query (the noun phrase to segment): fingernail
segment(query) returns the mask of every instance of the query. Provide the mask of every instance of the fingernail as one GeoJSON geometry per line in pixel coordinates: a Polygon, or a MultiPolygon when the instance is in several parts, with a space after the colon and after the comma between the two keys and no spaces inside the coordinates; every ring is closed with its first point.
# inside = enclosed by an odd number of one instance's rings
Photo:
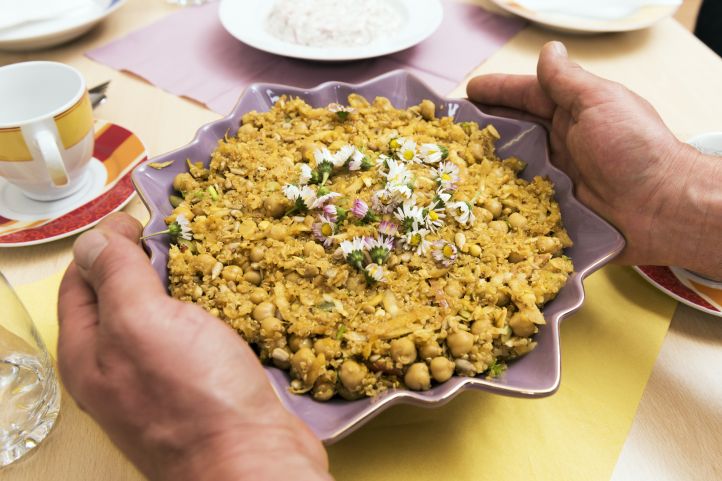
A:
{"type": "Polygon", "coordinates": [[[554,50],[556,54],[566,57],[569,55],[565,46],[562,42],[556,41],[554,41],[550,43],[553,50],[554,50]]]}
{"type": "Polygon", "coordinates": [[[92,230],[81,235],[74,244],[73,251],[75,262],[80,268],[86,271],[90,270],[97,257],[99,256],[108,244],[108,238],[99,230],[92,230]]]}

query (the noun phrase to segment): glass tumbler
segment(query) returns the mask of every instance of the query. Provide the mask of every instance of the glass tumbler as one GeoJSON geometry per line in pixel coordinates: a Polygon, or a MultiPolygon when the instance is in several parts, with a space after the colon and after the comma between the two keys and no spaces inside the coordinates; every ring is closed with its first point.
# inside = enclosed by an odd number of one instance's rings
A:
{"type": "Polygon", "coordinates": [[[0,467],[5,466],[20,458],[35,447],[48,435],[58,416],[60,404],[60,391],[51,358],[30,317],[22,304],[2,274],[0,272],[0,467]]]}

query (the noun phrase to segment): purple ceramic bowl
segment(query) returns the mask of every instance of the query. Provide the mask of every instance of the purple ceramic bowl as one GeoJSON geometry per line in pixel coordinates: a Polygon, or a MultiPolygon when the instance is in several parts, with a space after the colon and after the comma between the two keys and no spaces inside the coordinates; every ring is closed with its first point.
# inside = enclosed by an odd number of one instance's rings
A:
{"type": "MultiPolygon", "coordinates": [[[[333,102],[345,103],[349,93],[357,93],[369,99],[384,95],[398,108],[405,108],[430,98],[436,105],[439,116],[453,116],[455,121],[476,121],[482,126],[492,122],[502,136],[496,148],[500,157],[514,155],[529,163],[521,176],[529,181],[535,175],[547,176],[554,183],[565,226],[575,245],[566,252],[574,261],[575,271],[554,300],[546,305],[543,311],[547,324],[540,329],[536,337],[538,345],[532,352],[512,362],[502,375],[495,379],[456,377],[425,392],[391,390],[375,398],[350,401],[335,399],[329,402],[317,402],[307,395],[301,396],[288,392],[289,376],[277,368],[265,367],[279,397],[287,408],[303,419],[321,440],[328,443],[339,440],[383,410],[395,404],[406,403],[428,406],[440,406],[465,389],[478,389],[506,395],[530,398],[548,396],[558,389],[560,381],[560,321],[580,308],[584,298],[583,279],[617,255],[624,246],[624,239],[615,229],[576,200],[570,178],[550,164],[546,129],[535,123],[486,115],[468,100],[441,98],[419,80],[405,71],[397,70],[358,85],[330,82],[309,90],[273,84],[254,84],[246,89],[235,108],[227,117],[203,126],[190,144],[141,164],[133,173],[132,179],[151,216],[144,233],[165,230],[164,218],[173,210],[167,198],[173,192],[172,181],[176,174],[188,170],[184,159],[209,163],[210,154],[227,131],[235,132],[239,127],[242,115],[253,110],[266,112],[281,95],[297,96],[314,106],[325,106],[333,102]],[[149,167],[148,162],[162,162],[177,159],[171,166],[158,170],[149,167]]],[[[144,242],[155,270],[163,281],[167,282],[168,237],[152,237],[144,242]]]]}

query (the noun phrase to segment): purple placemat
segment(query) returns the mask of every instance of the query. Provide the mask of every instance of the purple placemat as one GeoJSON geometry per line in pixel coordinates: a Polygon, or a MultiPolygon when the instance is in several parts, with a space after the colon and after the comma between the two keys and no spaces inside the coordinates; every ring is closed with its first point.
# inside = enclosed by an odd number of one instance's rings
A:
{"type": "Polygon", "coordinates": [[[218,18],[218,3],[212,3],[199,7],[184,8],[151,25],[87,53],[90,58],[119,70],[126,70],[173,94],[193,99],[222,114],[231,110],[244,88],[252,82],[268,82],[310,87],[329,80],[357,83],[397,68],[406,68],[425,81],[437,92],[448,93],[474,68],[502,46],[526,24],[522,20],[492,14],[479,7],[453,1],[444,1],[444,21],[436,33],[416,47],[381,58],[345,63],[318,63],[287,58],[263,52],[241,43],[225,31],[218,18]]]}

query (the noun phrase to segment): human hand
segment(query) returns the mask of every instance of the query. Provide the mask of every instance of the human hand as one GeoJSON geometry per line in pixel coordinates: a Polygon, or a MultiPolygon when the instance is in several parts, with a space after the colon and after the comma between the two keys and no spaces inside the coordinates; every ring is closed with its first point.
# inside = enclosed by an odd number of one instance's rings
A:
{"type": "Polygon", "coordinates": [[[577,198],[618,228],[627,239],[627,246],[617,260],[622,263],[641,264],[678,265],[712,277],[722,276],[722,257],[717,245],[722,233],[722,204],[716,179],[722,178],[722,162],[699,152],[675,138],[649,103],[621,85],[595,76],[569,60],[564,46],[557,41],[544,46],[539,58],[536,77],[498,74],[476,77],[469,82],[467,90],[470,99],[480,103],[522,110],[550,122],[551,161],[573,179],[577,198]]]}
{"type": "Polygon", "coordinates": [[[74,246],[74,260],[66,273],[60,288],[58,360],[61,375],[68,391],[108,434],[111,439],[150,480],[300,479],[329,479],[326,454],[321,444],[300,420],[285,410],[276,397],[257,358],[246,343],[229,327],[200,308],[170,298],[137,242],[141,231],[140,223],[125,214],[114,214],[102,221],[97,228],[79,237],[74,246]]]}

